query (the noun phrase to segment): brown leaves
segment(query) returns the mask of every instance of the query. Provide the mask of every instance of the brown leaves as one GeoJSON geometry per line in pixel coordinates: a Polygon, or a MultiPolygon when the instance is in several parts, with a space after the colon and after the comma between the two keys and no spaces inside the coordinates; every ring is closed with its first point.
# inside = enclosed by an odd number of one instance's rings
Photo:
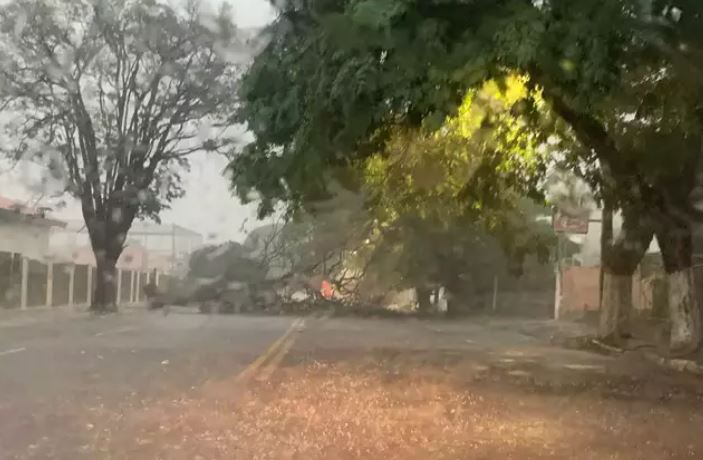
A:
{"type": "MultiPolygon", "coordinates": [[[[547,430],[552,429],[545,421],[508,417],[496,411],[495,401],[485,399],[468,390],[457,389],[448,380],[435,378],[429,373],[406,374],[379,366],[364,370],[347,364],[335,365],[313,362],[302,366],[284,368],[280,382],[262,384],[238,399],[232,385],[229,399],[222,399],[222,392],[205,391],[198,397],[165,402],[151,401],[131,408],[111,436],[102,437],[95,449],[111,453],[117,458],[194,458],[198,455],[208,458],[290,459],[357,458],[362,459],[463,458],[465,454],[497,443],[511,447],[539,442],[547,430]]],[[[118,421],[113,414],[107,418],[118,421]]]]}

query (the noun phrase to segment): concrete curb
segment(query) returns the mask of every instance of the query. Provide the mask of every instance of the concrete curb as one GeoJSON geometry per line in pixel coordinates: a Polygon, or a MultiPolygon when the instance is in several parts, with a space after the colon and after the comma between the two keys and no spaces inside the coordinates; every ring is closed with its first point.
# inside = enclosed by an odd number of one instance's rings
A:
{"type": "Polygon", "coordinates": [[[659,356],[652,353],[644,353],[645,359],[658,365],[675,371],[688,373],[699,376],[703,376],[703,365],[696,363],[695,361],[683,359],[671,359],[659,356]]]}

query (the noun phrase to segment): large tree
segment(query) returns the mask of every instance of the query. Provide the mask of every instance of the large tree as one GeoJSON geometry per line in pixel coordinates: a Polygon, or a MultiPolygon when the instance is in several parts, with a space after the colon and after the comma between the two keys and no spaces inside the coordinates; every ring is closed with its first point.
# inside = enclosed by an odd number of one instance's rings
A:
{"type": "Polygon", "coordinates": [[[122,251],[126,236],[134,219],[139,216],[156,218],[171,200],[182,195],[180,176],[188,167],[188,154],[199,151],[216,151],[226,148],[233,140],[222,132],[223,122],[234,109],[238,67],[232,59],[236,36],[226,8],[214,15],[202,13],[197,3],[189,3],[184,10],[176,10],[156,0],[15,0],[3,6],[0,15],[0,104],[7,143],[1,147],[15,158],[44,159],[66,179],[67,191],[79,199],[97,262],[97,280],[91,308],[101,311],[113,307],[115,302],[115,265],[122,251]]]}
{"type": "MultiPolygon", "coordinates": [[[[624,211],[630,236],[611,244],[613,257],[605,257],[607,286],[623,291],[628,284],[616,280],[629,277],[656,232],[671,280],[672,349],[683,353],[697,347],[700,339],[698,307],[692,294],[689,201],[692,174],[700,153],[694,146],[700,137],[698,80],[681,64],[682,58],[701,51],[694,30],[701,30],[701,7],[694,2],[669,2],[630,0],[463,1],[377,0],[326,1],[285,4],[270,31],[273,40],[250,69],[243,85],[241,117],[253,130],[257,138],[233,164],[236,184],[244,194],[253,185],[268,199],[300,200],[324,188],[324,171],[377,150],[393,125],[416,125],[427,120],[439,121],[457,108],[467,89],[515,71],[527,74],[582,147],[580,161],[599,164],[596,182],[607,205],[624,211]],[[675,115],[685,114],[690,129],[658,133],[665,86],[689,95],[675,115]],[[633,132],[643,133],[676,151],[676,157],[661,156],[659,150],[634,142],[633,132]],[[623,98],[627,95],[641,104],[636,111],[623,98]]],[[[620,295],[607,295],[606,316],[617,317],[620,295]]],[[[613,321],[604,320],[603,335],[613,328],[613,321]]]]}

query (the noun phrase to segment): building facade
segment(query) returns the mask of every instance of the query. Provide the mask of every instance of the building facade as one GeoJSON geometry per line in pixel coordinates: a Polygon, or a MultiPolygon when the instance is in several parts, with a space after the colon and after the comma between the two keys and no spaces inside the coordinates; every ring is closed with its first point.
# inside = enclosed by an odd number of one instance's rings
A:
{"type": "Polygon", "coordinates": [[[20,254],[31,259],[42,260],[50,256],[50,237],[52,229],[62,229],[66,224],[58,220],[49,218],[43,210],[27,207],[6,197],[0,197],[0,252],[20,254]]]}
{"type": "MultiPolygon", "coordinates": [[[[147,222],[135,222],[129,231],[125,243],[125,249],[118,263],[118,268],[141,269],[157,269],[164,273],[179,273],[186,269],[190,254],[203,246],[203,237],[198,233],[178,225],[172,224],[158,224],[147,222]]],[[[86,263],[95,264],[87,228],[82,221],[69,221],[64,228],[55,229],[51,232],[50,243],[51,250],[56,256],[64,259],[68,257],[75,263],[86,263]]]]}

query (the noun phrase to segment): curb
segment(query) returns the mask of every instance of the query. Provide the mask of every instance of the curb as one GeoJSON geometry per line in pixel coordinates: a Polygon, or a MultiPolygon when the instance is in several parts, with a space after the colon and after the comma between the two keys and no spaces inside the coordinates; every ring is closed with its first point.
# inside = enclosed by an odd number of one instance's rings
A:
{"type": "Polygon", "coordinates": [[[703,365],[699,364],[694,361],[683,359],[669,359],[650,353],[645,353],[644,356],[647,360],[665,368],[680,372],[688,373],[699,376],[703,376],[703,365]]]}

